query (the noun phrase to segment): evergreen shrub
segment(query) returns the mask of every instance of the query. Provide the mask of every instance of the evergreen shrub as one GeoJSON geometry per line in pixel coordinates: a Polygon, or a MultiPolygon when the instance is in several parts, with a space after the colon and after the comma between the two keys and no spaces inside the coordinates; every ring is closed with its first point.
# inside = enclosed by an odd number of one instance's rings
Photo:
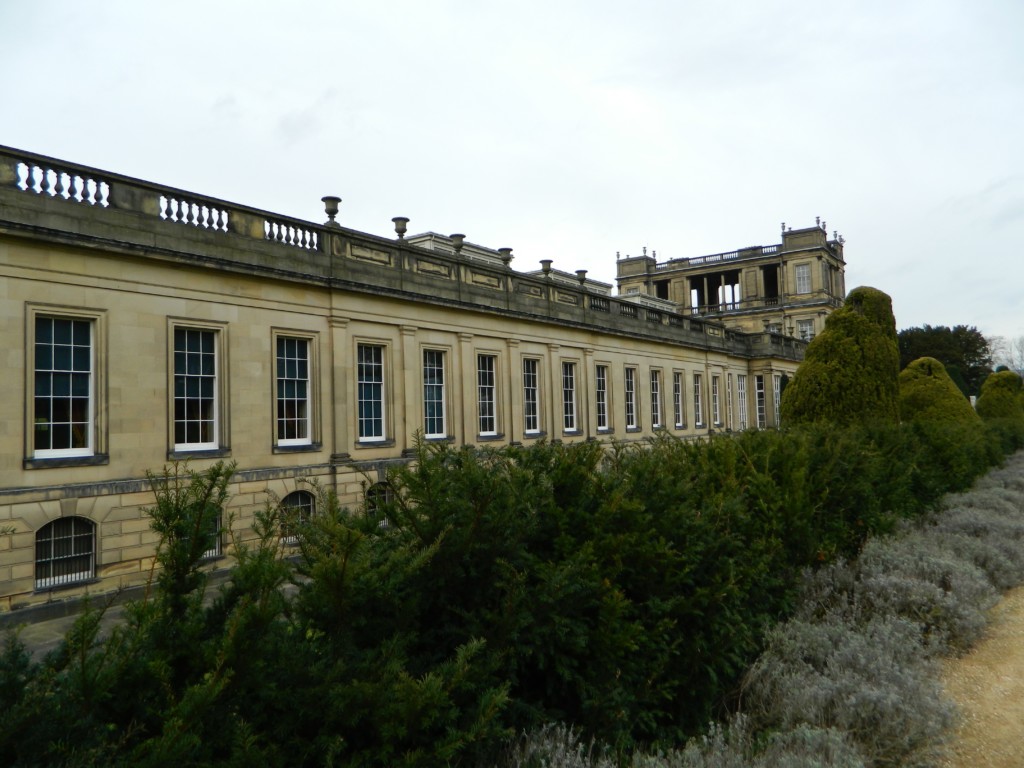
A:
{"type": "Polygon", "coordinates": [[[899,352],[890,296],[874,288],[860,286],[849,293],[843,306],[827,317],[824,331],[813,339],[807,347],[805,358],[781,397],[781,417],[784,425],[823,422],[839,425],[874,423],[896,423],[899,413],[898,396],[899,352]]]}

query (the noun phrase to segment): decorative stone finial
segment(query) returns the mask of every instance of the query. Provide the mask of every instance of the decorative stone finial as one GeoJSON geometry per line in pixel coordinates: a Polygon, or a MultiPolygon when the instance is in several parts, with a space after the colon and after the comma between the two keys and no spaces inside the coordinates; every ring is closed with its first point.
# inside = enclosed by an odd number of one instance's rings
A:
{"type": "Polygon", "coordinates": [[[460,233],[456,233],[449,236],[456,255],[459,256],[463,247],[465,235],[460,233]]]}
{"type": "Polygon", "coordinates": [[[336,215],[338,214],[341,198],[336,196],[325,196],[321,198],[325,206],[325,211],[329,218],[327,222],[325,222],[325,226],[336,228],[340,228],[340,225],[335,220],[336,215]]]}
{"type": "Polygon", "coordinates": [[[407,225],[409,221],[408,217],[399,216],[391,218],[394,224],[394,228],[399,240],[403,240],[407,230],[407,225]]]}
{"type": "Polygon", "coordinates": [[[588,270],[584,269],[577,269],[576,274],[577,278],[581,287],[585,285],[586,277],[588,270]]]}
{"type": "Polygon", "coordinates": [[[554,260],[550,259],[541,259],[540,263],[542,267],[542,270],[545,276],[550,276],[552,261],[554,260]]]}
{"type": "Polygon", "coordinates": [[[512,255],[512,248],[508,247],[497,248],[501,259],[504,264],[507,268],[510,268],[510,264],[514,257],[512,255]]]}

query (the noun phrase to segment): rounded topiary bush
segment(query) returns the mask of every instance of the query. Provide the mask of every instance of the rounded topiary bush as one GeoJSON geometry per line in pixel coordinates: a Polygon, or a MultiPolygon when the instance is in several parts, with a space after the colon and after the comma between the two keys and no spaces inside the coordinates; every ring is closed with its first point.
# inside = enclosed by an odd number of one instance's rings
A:
{"type": "Polygon", "coordinates": [[[934,358],[924,357],[911,362],[899,375],[899,410],[901,422],[915,421],[969,423],[975,423],[980,420],[970,403],[950,377],[942,363],[934,358]]]}
{"type": "Polygon", "coordinates": [[[843,424],[878,421],[895,423],[898,418],[898,392],[899,352],[890,296],[881,291],[868,287],[859,287],[850,292],[844,305],[827,318],[824,331],[809,344],[804,361],[782,394],[781,415],[784,424],[825,422],[843,424]]]}
{"type": "Polygon", "coordinates": [[[991,374],[987,377],[982,386],[980,395],[976,404],[978,414],[986,420],[999,419],[1024,420],[1024,401],[1022,401],[1022,377],[1015,372],[1006,370],[991,374]]]}

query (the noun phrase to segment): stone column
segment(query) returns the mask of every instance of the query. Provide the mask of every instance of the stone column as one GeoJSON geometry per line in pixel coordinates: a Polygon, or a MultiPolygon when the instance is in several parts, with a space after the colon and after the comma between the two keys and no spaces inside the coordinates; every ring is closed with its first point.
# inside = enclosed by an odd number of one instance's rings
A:
{"type": "Polygon", "coordinates": [[[457,357],[453,362],[453,379],[452,426],[451,433],[462,444],[467,445],[475,443],[477,432],[475,415],[476,411],[475,382],[476,372],[476,362],[472,348],[473,333],[462,332],[458,334],[459,344],[454,353],[457,357]]]}
{"type": "Polygon", "coordinates": [[[330,374],[330,418],[331,438],[330,447],[332,464],[350,459],[352,429],[351,424],[354,399],[351,392],[353,384],[353,368],[351,362],[351,346],[348,328],[349,318],[334,316],[329,319],[331,345],[330,374]]]}
{"type": "Polygon", "coordinates": [[[580,399],[582,431],[587,438],[597,435],[596,415],[597,411],[596,402],[596,380],[594,362],[594,348],[585,348],[582,369],[579,376],[580,381],[579,386],[583,388],[580,399]]]}
{"type": "Polygon", "coordinates": [[[551,440],[560,439],[563,432],[562,409],[561,374],[561,369],[559,352],[560,344],[549,343],[548,348],[547,364],[548,372],[548,382],[546,404],[542,398],[542,406],[546,405],[545,409],[547,418],[548,432],[551,440]]]}
{"type": "Polygon", "coordinates": [[[506,383],[506,390],[509,394],[502,398],[504,421],[504,430],[510,443],[518,444],[522,441],[524,433],[523,414],[522,362],[519,352],[519,340],[510,338],[506,343],[507,370],[506,383]]]}
{"type": "Polygon", "coordinates": [[[395,389],[394,396],[391,400],[394,413],[394,427],[396,434],[396,440],[404,455],[414,451],[415,433],[422,425],[420,385],[420,368],[415,326],[400,325],[400,347],[396,352],[395,370],[392,379],[395,389]]]}

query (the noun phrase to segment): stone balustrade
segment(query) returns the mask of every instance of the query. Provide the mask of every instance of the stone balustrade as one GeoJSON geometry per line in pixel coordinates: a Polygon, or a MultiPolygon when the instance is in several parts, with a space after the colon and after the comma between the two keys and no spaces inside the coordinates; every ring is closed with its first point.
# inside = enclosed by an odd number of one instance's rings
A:
{"type": "Polygon", "coordinates": [[[716,349],[743,356],[773,355],[800,361],[805,346],[801,341],[781,346],[760,336],[730,331],[713,321],[648,307],[589,291],[583,281],[575,285],[513,270],[506,265],[468,259],[413,245],[400,238],[391,240],[336,225],[317,224],[0,145],[0,228],[12,231],[32,225],[36,236],[48,229],[53,237],[110,239],[107,233],[117,231],[123,246],[166,258],[215,260],[219,265],[251,272],[271,272],[282,279],[309,280],[350,290],[390,294],[427,302],[442,302],[486,311],[505,312],[694,347],[716,349]],[[103,218],[119,215],[116,228],[103,218]]]}

